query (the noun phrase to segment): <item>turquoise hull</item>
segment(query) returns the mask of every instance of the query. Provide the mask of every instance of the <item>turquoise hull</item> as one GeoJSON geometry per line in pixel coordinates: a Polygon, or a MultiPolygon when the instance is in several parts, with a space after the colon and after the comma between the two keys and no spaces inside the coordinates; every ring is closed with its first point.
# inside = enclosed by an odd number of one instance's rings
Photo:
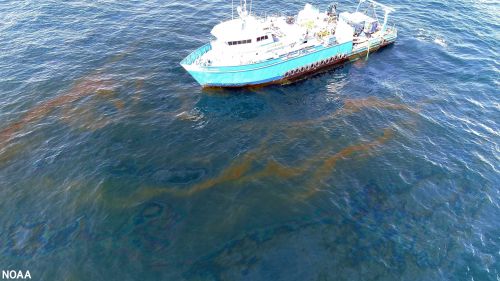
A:
{"type": "MultiPolygon", "coordinates": [[[[366,53],[368,48],[360,49],[353,49],[353,43],[351,41],[339,45],[327,46],[320,45],[301,50],[296,53],[287,54],[289,55],[257,63],[237,66],[201,66],[193,64],[195,60],[211,49],[210,43],[205,45],[196,50],[183,60],[181,64],[191,75],[198,83],[204,87],[239,87],[280,83],[284,83],[314,72],[320,69],[346,61],[364,52],[366,53]]],[[[394,32],[386,35],[384,40],[378,39],[371,42],[370,49],[375,50],[395,41],[397,34],[394,32]]]]}

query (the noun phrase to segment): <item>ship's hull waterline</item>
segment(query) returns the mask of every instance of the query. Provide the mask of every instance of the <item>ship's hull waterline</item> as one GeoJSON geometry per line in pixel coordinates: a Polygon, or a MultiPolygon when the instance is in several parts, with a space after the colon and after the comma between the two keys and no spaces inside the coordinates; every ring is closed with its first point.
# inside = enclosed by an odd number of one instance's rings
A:
{"type": "Polygon", "coordinates": [[[279,58],[256,64],[237,66],[215,67],[191,67],[190,62],[194,60],[210,49],[210,45],[208,44],[198,49],[189,55],[181,64],[202,87],[207,88],[236,88],[258,86],[263,86],[277,84],[289,84],[297,81],[326,69],[331,68],[367,55],[395,42],[397,35],[396,31],[387,34],[382,38],[377,38],[370,43],[370,46],[358,47],[349,42],[339,45],[328,47],[321,46],[314,48],[309,53],[288,59],[279,58]]]}

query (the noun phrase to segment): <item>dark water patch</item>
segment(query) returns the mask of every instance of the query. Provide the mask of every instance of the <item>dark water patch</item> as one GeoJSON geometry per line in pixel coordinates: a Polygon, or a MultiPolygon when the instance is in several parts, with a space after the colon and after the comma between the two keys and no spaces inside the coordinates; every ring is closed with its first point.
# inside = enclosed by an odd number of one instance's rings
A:
{"type": "Polygon", "coordinates": [[[83,231],[82,226],[82,221],[81,223],[82,218],[79,218],[74,222],[67,226],[61,229],[56,231],[51,235],[46,244],[43,251],[53,251],[60,248],[65,247],[71,244],[77,237],[80,231],[83,231]]]}
{"type": "Polygon", "coordinates": [[[141,249],[141,251],[162,251],[168,248],[171,242],[170,241],[174,238],[173,233],[174,230],[180,220],[179,214],[171,207],[162,203],[152,202],[148,202],[139,207],[141,208],[134,220],[134,226],[130,233],[127,237],[133,245],[141,249]]]}
{"type": "Polygon", "coordinates": [[[344,278],[356,273],[352,269],[362,264],[375,270],[376,278],[398,277],[398,272],[405,269],[407,262],[404,253],[400,251],[395,243],[381,239],[377,241],[371,242],[364,237],[363,232],[352,225],[329,219],[325,219],[317,223],[291,223],[273,228],[263,229],[247,234],[242,237],[231,241],[213,253],[202,258],[194,263],[184,275],[189,280],[206,279],[223,280],[227,279],[236,280],[244,280],[258,278],[280,280],[300,280],[306,277],[316,279],[329,275],[329,266],[338,266],[342,263],[342,269],[337,270],[335,275],[344,278]],[[391,257],[384,260],[374,260],[369,257],[381,255],[391,257]],[[302,257],[307,256],[307,262],[299,261],[298,256],[302,257]],[[284,266],[290,269],[285,272],[277,269],[284,266]],[[355,252],[349,249],[352,245],[357,245],[355,252]],[[343,260],[335,259],[337,255],[343,255],[343,260]],[[375,264],[385,264],[385,267],[379,267],[375,264]],[[286,243],[285,241],[295,241],[295,243],[286,243]]]}
{"type": "Polygon", "coordinates": [[[46,224],[42,222],[31,224],[24,224],[22,223],[9,227],[6,249],[8,254],[20,257],[27,257],[32,256],[39,253],[47,242],[45,236],[46,228],[46,224]]]}
{"type": "Polygon", "coordinates": [[[175,168],[168,170],[160,170],[156,171],[153,175],[154,181],[158,184],[164,183],[171,184],[188,184],[192,182],[197,181],[205,176],[206,170],[202,168],[175,168]]]}
{"type": "Polygon", "coordinates": [[[224,91],[224,94],[220,94],[203,96],[197,105],[197,106],[205,116],[212,118],[216,117],[228,119],[228,121],[253,119],[261,115],[266,112],[266,108],[267,106],[262,96],[249,93],[244,90],[239,90],[239,92],[230,92],[224,91]]]}
{"type": "Polygon", "coordinates": [[[158,203],[154,202],[153,201],[152,203],[145,205],[138,215],[135,220],[135,224],[141,224],[145,222],[145,221],[159,216],[163,213],[164,209],[164,206],[158,203]]]}

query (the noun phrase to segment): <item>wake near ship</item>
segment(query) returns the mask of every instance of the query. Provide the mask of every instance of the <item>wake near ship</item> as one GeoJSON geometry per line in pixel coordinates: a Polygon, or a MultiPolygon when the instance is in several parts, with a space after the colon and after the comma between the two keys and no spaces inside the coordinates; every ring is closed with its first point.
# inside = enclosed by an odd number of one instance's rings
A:
{"type": "Polygon", "coordinates": [[[247,10],[247,4],[244,0],[237,8],[238,17],[216,25],[211,32],[215,39],[188,55],[180,64],[202,87],[238,87],[273,84],[287,84],[324,69],[364,56],[394,42],[397,37],[397,29],[388,25],[388,16],[394,9],[372,0],[360,0],[355,11],[338,13],[335,5],[330,5],[324,13],[308,3],[296,16],[280,16],[258,17],[247,10]],[[383,23],[378,21],[376,8],[381,8],[384,12],[383,23]],[[366,12],[360,12],[366,6],[366,12]],[[370,9],[372,14],[368,15],[370,9]]]}

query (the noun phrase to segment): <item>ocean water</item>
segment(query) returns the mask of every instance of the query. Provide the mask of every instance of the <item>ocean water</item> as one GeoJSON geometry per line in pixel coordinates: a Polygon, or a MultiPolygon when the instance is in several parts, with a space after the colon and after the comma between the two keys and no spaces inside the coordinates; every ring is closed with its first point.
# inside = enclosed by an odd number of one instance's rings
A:
{"type": "MultiPolygon", "coordinates": [[[[230,17],[231,1],[25,1],[0,1],[0,270],[29,270],[33,280],[488,280],[500,281],[500,65],[498,56],[500,37],[499,1],[383,1],[396,8],[391,21],[400,30],[397,43],[365,58],[291,85],[239,90],[202,90],[178,63],[193,50],[209,40],[212,26],[230,17]]],[[[296,13],[306,2],[296,1],[252,1],[255,13],[296,13]]],[[[339,10],[351,10],[357,3],[340,1],[339,10]]],[[[323,10],[329,1],[314,1],[323,10]]]]}

